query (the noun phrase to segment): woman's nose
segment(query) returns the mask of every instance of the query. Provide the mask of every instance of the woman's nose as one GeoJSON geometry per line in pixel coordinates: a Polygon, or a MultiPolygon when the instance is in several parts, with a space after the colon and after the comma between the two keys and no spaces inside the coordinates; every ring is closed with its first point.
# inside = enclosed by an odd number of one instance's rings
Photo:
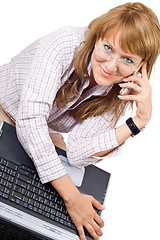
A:
{"type": "Polygon", "coordinates": [[[117,59],[113,58],[109,61],[107,61],[106,60],[105,65],[107,69],[110,73],[116,73],[117,71],[117,62],[118,64],[117,59]]]}

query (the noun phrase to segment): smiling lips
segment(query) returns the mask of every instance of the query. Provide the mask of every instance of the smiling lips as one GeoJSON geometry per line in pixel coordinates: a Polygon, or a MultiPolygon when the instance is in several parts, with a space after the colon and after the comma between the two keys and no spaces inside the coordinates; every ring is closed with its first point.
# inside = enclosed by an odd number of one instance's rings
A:
{"type": "Polygon", "coordinates": [[[115,76],[114,74],[111,74],[107,72],[100,66],[100,71],[103,76],[107,78],[111,78],[115,76]]]}

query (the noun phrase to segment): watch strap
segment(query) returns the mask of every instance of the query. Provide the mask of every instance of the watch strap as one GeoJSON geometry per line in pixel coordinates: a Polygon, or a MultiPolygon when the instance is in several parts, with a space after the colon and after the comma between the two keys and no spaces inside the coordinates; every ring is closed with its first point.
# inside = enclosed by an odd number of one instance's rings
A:
{"type": "Polygon", "coordinates": [[[131,131],[133,135],[132,136],[132,137],[136,135],[140,132],[142,132],[140,130],[136,125],[131,117],[130,118],[126,120],[126,123],[129,128],[131,131]]]}

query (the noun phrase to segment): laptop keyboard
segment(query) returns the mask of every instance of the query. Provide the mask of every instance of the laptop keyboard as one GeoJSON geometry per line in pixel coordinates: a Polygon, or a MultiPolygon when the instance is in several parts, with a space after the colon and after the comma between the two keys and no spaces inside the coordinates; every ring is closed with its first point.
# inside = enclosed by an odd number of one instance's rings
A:
{"type": "Polygon", "coordinates": [[[33,212],[37,213],[51,219],[52,220],[60,223],[70,228],[77,229],[68,214],[63,200],[53,187],[49,184],[42,185],[37,175],[35,170],[23,165],[19,166],[3,158],[0,158],[0,198],[3,198],[9,201],[13,202],[26,208],[33,212]]]}

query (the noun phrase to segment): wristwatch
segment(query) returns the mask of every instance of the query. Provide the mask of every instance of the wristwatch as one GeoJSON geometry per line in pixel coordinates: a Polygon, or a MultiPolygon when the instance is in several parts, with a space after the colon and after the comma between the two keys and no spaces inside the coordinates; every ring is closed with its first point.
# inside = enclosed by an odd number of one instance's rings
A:
{"type": "Polygon", "coordinates": [[[126,123],[129,128],[130,129],[132,133],[132,137],[133,137],[139,133],[144,130],[144,128],[140,130],[136,125],[131,117],[130,118],[126,120],[126,123]]]}

